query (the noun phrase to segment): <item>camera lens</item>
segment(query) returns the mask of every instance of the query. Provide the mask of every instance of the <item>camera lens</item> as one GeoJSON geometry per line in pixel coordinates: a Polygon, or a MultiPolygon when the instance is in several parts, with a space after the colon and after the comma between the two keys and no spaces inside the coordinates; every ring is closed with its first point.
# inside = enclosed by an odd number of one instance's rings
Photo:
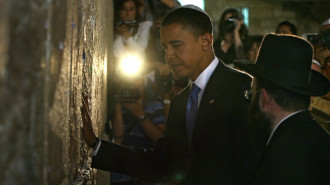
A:
{"type": "Polygon", "coordinates": [[[120,91],[118,98],[120,101],[125,102],[135,101],[139,99],[140,98],[139,89],[135,88],[121,88],[120,91]]]}
{"type": "Polygon", "coordinates": [[[130,98],[132,96],[132,92],[130,90],[126,89],[125,88],[122,92],[122,97],[125,98],[130,98]]]}
{"type": "Polygon", "coordinates": [[[233,32],[234,29],[236,25],[235,19],[230,18],[230,19],[224,21],[221,27],[222,27],[222,28],[225,33],[229,33],[233,32]]]}

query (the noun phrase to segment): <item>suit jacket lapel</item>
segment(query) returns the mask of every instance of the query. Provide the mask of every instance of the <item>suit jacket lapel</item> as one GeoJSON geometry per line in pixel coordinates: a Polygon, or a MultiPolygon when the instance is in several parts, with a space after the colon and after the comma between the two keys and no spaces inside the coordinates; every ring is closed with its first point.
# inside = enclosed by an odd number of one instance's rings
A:
{"type": "Polygon", "coordinates": [[[183,123],[181,124],[175,124],[170,127],[174,129],[171,129],[172,134],[176,135],[176,137],[181,137],[180,142],[188,147],[187,137],[186,118],[185,119],[186,112],[186,108],[190,90],[189,86],[187,86],[183,91],[182,90],[178,96],[180,96],[180,98],[176,98],[175,105],[171,105],[172,108],[173,106],[173,111],[170,113],[174,113],[172,114],[175,115],[170,117],[175,120],[171,121],[173,120],[169,120],[169,123],[183,123]]]}
{"type": "Polygon", "coordinates": [[[203,133],[203,129],[205,126],[205,118],[207,118],[210,113],[210,110],[214,110],[215,109],[211,108],[216,102],[220,94],[224,93],[224,88],[222,88],[226,82],[224,73],[227,67],[219,60],[219,63],[210,78],[207,84],[202,97],[196,117],[196,121],[194,127],[192,139],[192,145],[190,146],[193,146],[195,141],[198,141],[198,137],[202,137],[203,133]]]}

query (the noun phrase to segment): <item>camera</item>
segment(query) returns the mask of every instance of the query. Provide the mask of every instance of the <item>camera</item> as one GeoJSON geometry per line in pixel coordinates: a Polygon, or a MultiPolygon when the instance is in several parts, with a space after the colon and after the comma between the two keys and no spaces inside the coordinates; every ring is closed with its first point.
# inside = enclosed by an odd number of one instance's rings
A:
{"type": "Polygon", "coordinates": [[[307,33],[306,35],[306,39],[314,46],[318,44],[319,42],[319,37],[317,33],[307,33]]]}
{"type": "Polygon", "coordinates": [[[115,96],[115,98],[121,102],[130,102],[137,101],[140,97],[140,93],[138,88],[134,88],[125,87],[121,88],[120,88],[118,93],[115,96]]]}
{"type": "Polygon", "coordinates": [[[320,34],[314,33],[306,33],[301,36],[306,39],[314,46],[321,45],[330,49],[330,29],[328,29],[318,33],[320,34]]]}
{"type": "Polygon", "coordinates": [[[125,21],[119,20],[117,23],[118,26],[125,24],[125,25],[132,26],[137,24],[138,23],[134,20],[130,21],[125,21]]]}
{"type": "Polygon", "coordinates": [[[233,16],[228,19],[223,21],[223,22],[221,26],[222,30],[226,33],[230,33],[233,32],[234,28],[235,30],[236,24],[236,20],[240,19],[238,18],[240,17],[233,16]]]}

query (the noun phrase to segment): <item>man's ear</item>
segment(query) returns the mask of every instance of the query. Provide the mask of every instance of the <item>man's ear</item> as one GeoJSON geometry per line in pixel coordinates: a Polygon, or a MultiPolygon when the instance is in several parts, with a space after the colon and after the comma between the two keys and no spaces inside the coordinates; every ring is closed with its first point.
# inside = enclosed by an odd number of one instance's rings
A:
{"type": "Polygon", "coordinates": [[[272,99],[270,95],[266,90],[267,89],[261,88],[260,91],[260,95],[259,102],[260,108],[262,111],[266,111],[269,110],[272,99]]]}
{"type": "Polygon", "coordinates": [[[202,36],[202,47],[204,51],[208,49],[212,46],[213,38],[212,34],[208,33],[204,33],[202,36]]]}

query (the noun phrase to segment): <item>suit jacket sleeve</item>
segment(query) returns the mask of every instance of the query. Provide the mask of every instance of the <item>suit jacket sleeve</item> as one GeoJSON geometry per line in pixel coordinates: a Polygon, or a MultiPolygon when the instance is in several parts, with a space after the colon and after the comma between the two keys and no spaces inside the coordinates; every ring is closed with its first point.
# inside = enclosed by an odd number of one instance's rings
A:
{"type": "Polygon", "coordinates": [[[97,155],[93,157],[92,163],[91,167],[106,171],[109,171],[121,173],[137,177],[142,179],[151,180],[159,179],[164,177],[167,169],[163,164],[166,164],[164,156],[166,155],[166,149],[165,145],[166,137],[162,137],[157,142],[157,148],[154,150],[146,150],[142,148],[132,149],[125,146],[116,144],[108,141],[103,140],[97,155]]]}

